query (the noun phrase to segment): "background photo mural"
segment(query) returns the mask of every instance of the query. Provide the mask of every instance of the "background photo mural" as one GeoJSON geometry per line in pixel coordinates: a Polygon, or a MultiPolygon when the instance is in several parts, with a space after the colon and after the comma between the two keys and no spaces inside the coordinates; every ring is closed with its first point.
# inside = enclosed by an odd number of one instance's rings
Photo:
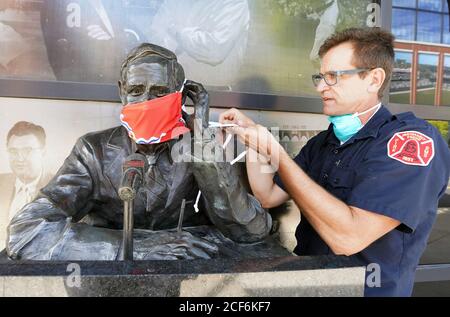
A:
{"type": "MultiPolygon", "coordinates": [[[[0,0],[0,78],[77,83],[117,84],[120,62],[131,48],[142,42],[149,42],[165,46],[176,53],[189,78],[204,83],[210,90],[291,96],[315,96],[310,77],[318,68],[318,49],[325,39],[334,32],[350,26],[379,26],[379,13],[369,0],[354,1],[346,0],[172,0],[121,0],[115,1],[93,0],[0,0]]],[[[84,99],[81,92],[79,98],[84,99]]]]}

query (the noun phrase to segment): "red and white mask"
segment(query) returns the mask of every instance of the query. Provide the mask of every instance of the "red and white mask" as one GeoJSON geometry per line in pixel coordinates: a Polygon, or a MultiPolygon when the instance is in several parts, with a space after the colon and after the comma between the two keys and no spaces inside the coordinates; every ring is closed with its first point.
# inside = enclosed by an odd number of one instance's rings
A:
{"type": "Polygon", "coordinates": [[[185,125],[182,115],[182,92],[185,84],[180,90],[162,97],[138,103],[127,104],[122,109],[120,117],[121,123],[127,130],[130,137],[138,144],[154,144],[166,142],[190,131],[185,125]]]}

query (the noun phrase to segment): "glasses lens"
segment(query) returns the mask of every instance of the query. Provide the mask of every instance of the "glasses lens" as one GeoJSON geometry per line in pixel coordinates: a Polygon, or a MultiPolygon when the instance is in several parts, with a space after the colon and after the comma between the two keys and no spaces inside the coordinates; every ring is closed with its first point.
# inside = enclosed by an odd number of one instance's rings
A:
{"type": "Polygon", "coordinates": [[[333,72],[329,72],[324,75],[324,78],[327,84],[331,86],[331,85],[335,85],[337,82],[337,74],[333,72]]]}

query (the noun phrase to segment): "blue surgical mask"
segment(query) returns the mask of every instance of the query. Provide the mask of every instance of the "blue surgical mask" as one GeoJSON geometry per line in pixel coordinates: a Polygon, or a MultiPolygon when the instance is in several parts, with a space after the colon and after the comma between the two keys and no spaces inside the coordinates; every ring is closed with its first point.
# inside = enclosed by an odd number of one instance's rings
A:
{"type": "Polygon", "coordinates": [[[363,126],[361,121],[358,117],[376,108],[380,108],[382,104],[378,104],[368,109],[361,113],[355,112],[357,113],[335,116],[329,116],[328,120],[333,124],[333,130],[336,137],[343,143],[347,141],[357,133],[363,126]]]}

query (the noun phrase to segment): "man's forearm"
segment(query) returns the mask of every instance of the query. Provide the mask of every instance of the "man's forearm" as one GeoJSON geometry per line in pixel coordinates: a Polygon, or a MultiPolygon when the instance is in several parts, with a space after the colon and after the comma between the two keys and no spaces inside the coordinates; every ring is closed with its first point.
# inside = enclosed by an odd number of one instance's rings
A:
{"type": "Polygon", "coordinates": [[[346,245],[354,245],[353,240],[358,238],[356,232],[358,220],[351,207],[350,207],[329,193],[323,188],[312,180],[289,156],[280,146],[279,174],[287,191],[302,211],[302,215],[307,218],[310,223],[331,249],[337,254],[345,254],[347,249],[346,245]]]}
{"type": "Polygon", "coordinates": [[[255,151],[253,149],[249,148],[247,153],[246,162],[247,173],[250,185],[253,193],[258,200],[264,205],[264,200],[273,187],[273,180],[274,172],[270,172],[271,166],[267,162],[263,162],[264,158],[255,151]]]}

